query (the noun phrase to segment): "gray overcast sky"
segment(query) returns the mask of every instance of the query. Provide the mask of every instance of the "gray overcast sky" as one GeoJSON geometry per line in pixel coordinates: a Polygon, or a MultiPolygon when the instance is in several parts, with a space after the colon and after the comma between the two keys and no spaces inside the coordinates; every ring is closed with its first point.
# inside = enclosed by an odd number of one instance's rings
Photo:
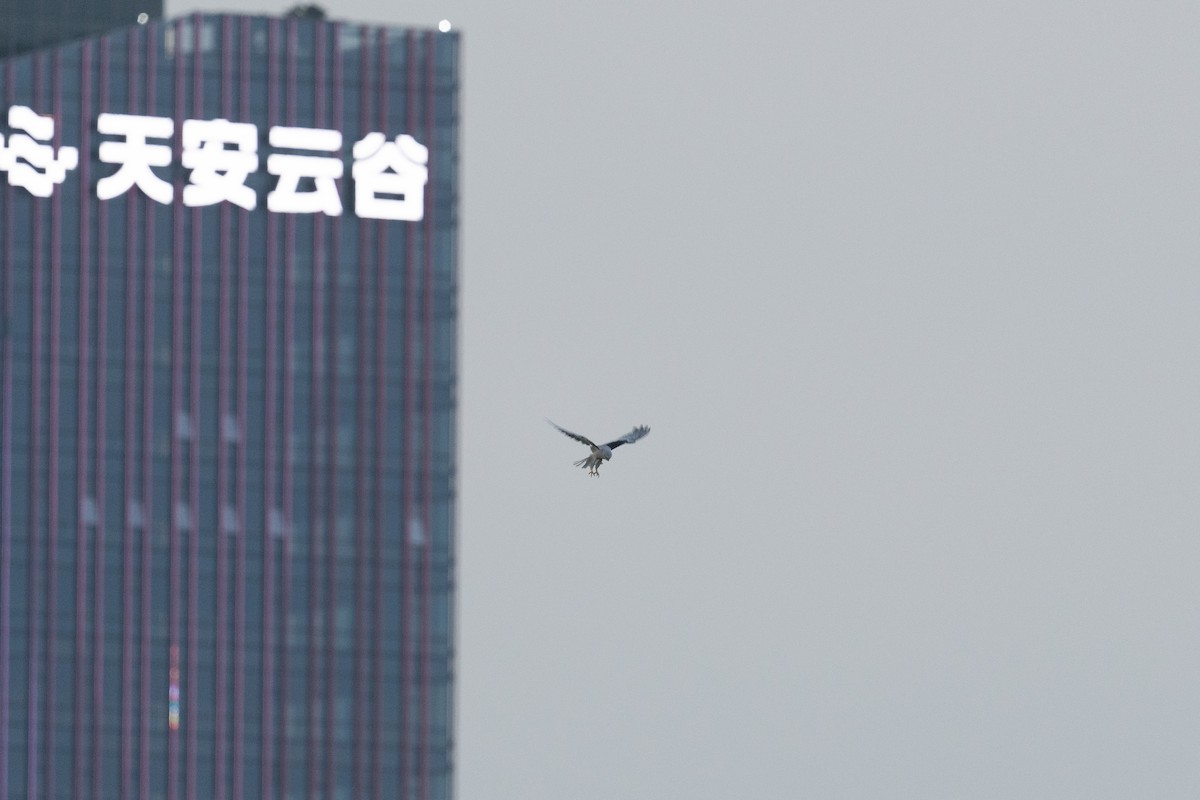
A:
{"type": "MultiPolygon", "coordinates": [[[[1200,783],[1200,216],[1200,10],[1194,2],[631,2],[345,1],[328,5],[334,18],[430,27],[446,16],[464,33],[462,383],[457,787],[462,800],[909,798],[1194,798],[1200,783]],[[646,422],[652,435],[616,453],[597,481],[570,465],[584,453],[543,419],[605,439],[646,422]]],[[[277,14],[292,2],[172,2],[168,13],[226,9],[277,14]]]]}

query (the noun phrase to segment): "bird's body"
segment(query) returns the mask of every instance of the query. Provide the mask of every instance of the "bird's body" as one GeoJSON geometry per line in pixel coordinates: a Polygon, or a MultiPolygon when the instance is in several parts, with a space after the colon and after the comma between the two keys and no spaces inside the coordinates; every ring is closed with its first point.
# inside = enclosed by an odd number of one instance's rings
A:
{"type": "Polygon", "coordinates": [[[622,437],[601,445],[596,444],[586,437],[569,431],[551,422],[552,426],[567,436],[588,446],[591,451],[587,457],[575,462],[575,466],[587,468],[590,475],[598,477],[598,471],[603,462],[611,459],[613,450],[623,444],[632,444],[649,433],[649,426],[638,426],[622,437]]]}

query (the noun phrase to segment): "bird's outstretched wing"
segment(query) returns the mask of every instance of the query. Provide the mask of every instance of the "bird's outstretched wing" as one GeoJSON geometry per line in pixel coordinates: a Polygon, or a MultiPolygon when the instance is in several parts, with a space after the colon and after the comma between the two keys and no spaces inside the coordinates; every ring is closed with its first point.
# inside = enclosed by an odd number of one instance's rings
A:
{"type": "Polygon", "coordinates": [[[569,431],[561,427],[549,420],[546,421],[566,436],[567,436],[590,447],[595,448],[596,446],[593,442],[586,437],[569,431]]]}
{"type": "Polygon", "coordinates": [[[623,444],[635,442],[642,438],[649,433],[650,428],[647,426],[638,426],[625,435],[613,441],[606,443],[607,448],[614,449],[623,444]]]}

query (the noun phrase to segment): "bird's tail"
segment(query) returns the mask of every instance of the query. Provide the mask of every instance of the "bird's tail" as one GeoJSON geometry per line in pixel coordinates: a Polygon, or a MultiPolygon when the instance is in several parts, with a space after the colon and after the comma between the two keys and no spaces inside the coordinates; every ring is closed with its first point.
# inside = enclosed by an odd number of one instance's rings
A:
{"type": "Polygon", "coordinates": [[[590,467],[590,462],[592,457],[590,455],[578,461],[574,462],[574,466],[581,467],[590,467]]]}

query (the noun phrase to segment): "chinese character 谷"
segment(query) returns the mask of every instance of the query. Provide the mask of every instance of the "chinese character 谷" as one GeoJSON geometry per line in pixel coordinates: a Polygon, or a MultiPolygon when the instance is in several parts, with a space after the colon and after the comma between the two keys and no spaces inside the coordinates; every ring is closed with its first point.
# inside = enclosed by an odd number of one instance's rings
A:
{"type": "Polygon", "coordinates": [[[353,145],[354,162],[352,173],[355,183],[355,212],[360,217],[415,221],[423,218],[424,187],[428,179],[428,149],[406,133],[398,136],[392,141],[388,141],[383,133],[372,132],[353,145]]]}

